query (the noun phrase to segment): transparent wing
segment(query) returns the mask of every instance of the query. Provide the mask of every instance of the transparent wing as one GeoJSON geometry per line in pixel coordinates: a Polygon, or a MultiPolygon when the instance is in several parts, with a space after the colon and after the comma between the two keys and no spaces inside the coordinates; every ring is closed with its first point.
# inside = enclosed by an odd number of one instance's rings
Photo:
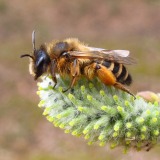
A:
{"type": "Polygon", "coordinates": [[[109,50],[101,48],[90,47],[86,47],[91,51],[96,51],[103,52],[105,54],[116,54],[122,57],[128,57],[130,53],[130,51],[126,50],[109,50]]]}
{"type": "Polygon", "coordinates": [[[75,58],[94,59],[108,60],[109,61],[116,62],[129,65],[130,64],[134,64],[135,62],[135,60],[133,58],[129,57],[129,53],[131,53],[127,50],[108,50],[100,48],[88,47],[86,47],[90,50],[88,51],[83,52],[81,51],[71,51],[67,52],[69,53],[71,57],[75,58]]]}

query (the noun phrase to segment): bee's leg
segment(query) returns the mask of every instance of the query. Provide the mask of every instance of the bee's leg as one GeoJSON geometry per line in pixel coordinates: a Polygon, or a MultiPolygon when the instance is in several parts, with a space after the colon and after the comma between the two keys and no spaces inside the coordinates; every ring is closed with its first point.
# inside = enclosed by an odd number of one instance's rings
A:
{"type": "Polygon", "coordinates": [[[55,84],[54,83],[53,89],[56,87],[57,83],[57,78],[56,77],[52,77],[53,80],[55,84]]]}
{"type": "Polygon", "coordinates": [[[71,68],[70,66],[71,70],[71,74],[72,78],[71,82],[69,86],[66,90],[63,90],[63,92],[65,92],[72,88],[74,85],[76,81],[80,71],[79,70],[79,63],[77,59],[75,59],[71,64],[71,68]]]}
{"type": "Polygon", "coordinates": [[[56,63],[54,59],[52,62],[51,60],[51,65],[50,70],[52,78],[52,80],[53,80],[55,84],[54,85],[53,87],[54,89],[57,84],[57,79],[55,74],[56,66],[57,68],[56,63]]]}
{"type": "Polygon", "coordinates": [[[116,79],[112,72],[109,70],[104,66],[100,64],[96,63],[95,64],[95,68],[94,66],[96,73],[97,76],[101,81],[102,82],[106,85],[114,85],[116,81],[116,79]]]}
{"type": "Polygon", "coordinates": [[[104,84],[113,86],[122,90],[128,93],[134,97],[135,99],[135,95],[130,92],[127,88],[120,83],[116,81],[116,79],[112,72],[106,68],[106,67],[102,65],[97,63],[96,65],[95,63],[95,67],[96,73],[98,77],[104,84]]]}
{"type": "Polygon", "coordinates": [[[70,88],[71,90],[74,85],[77,79],[75,78],[77,77],[73,77],[71,81],[71,83],[68,88],[62,91],[63,92],[65,92],[69,90],[70,88]]]}
{"type": "Polygon", "coordinates": [[[135,95],[134,94],[130,92],[130,90],[125,87],[125,86],[118,82],[117,81],[114,85],[114,87],[118,88],[128,93],[134,97],[136,99],[135,95]]]}

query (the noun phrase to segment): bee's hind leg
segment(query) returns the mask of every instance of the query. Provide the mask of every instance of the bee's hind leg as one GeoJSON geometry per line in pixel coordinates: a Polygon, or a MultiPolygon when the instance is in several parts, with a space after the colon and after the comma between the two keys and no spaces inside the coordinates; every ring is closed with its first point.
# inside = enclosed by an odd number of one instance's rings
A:
{"type": "Polygon", "coordinates": [[[70,84],[68,88],[62,91],[64,92],[69,91],[67,90],[72,89],[76,81],[80,71],[78,70],[80,70],[79,67],[79,63],[77,59],[75,59],[71,64],[70,68],[71,72],[72,79],[70,84]]]}
{"type": "Polygon", "coordinates": [[[132,93],[131,93],[129,89],[128,89],[120,83],[116,82],[114,85],[114,87],[118,88],[126,92],[131,95],[136,99],[135,95],[132,93]]]}

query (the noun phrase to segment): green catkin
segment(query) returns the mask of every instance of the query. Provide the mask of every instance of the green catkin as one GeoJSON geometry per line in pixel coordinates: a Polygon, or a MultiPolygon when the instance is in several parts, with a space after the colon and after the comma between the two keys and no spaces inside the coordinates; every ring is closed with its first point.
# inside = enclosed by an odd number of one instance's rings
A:
{"type": "Polygon", "coordinates": [[[58,82],[57,87],[53,88],[54,84],[52,80],[48,77],[43,77],[41,82],[38,83],[38,89],[37,93],[41,100],[38,106],[43,109],[43,114],[47,119],[48,121],[53,123],[55,127],[58,127],[64,130],[65,133],[70,133],[74,136],[80,137],[78,136],[84,137],[88,141],[88,145],[92,145],[93,143],[98,142],[99,146],[103,146],[110,143],[110,148],[113,149],[118,146],[124,146],[124,153],[126,153],[128,149],[132,148],[136,148],[137,150],[146,149],[146,144],[150,144],[155,145],[158,141],[160,133],[160,107],[158,102],[148,103],[143,99],[139,97],[135,98],[125,92],[118,90],[113,87],[108,87],[104,85],[96,79],[88,83],[89,80],[83,79],[78,82],[74,88],[74,90],[63,93],[63,89],[68,87],[69,83],[69,80],[64,80],[58,77],[58,82]]]}

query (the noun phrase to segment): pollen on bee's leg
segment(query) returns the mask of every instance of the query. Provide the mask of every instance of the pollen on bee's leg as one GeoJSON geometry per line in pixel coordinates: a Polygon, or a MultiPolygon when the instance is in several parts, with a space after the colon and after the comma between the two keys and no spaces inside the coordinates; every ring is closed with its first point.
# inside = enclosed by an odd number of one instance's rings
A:
{"type": "Polygon", "coordinates": [[[97,64],[99,65],[96,66],[100,66],[98,68],[96,67],[97,68],[96,71],[98,78],[106,85],[114,85],[114,84],[116,80],[116,79],[112,72],[102,65],[97,64]]]}

